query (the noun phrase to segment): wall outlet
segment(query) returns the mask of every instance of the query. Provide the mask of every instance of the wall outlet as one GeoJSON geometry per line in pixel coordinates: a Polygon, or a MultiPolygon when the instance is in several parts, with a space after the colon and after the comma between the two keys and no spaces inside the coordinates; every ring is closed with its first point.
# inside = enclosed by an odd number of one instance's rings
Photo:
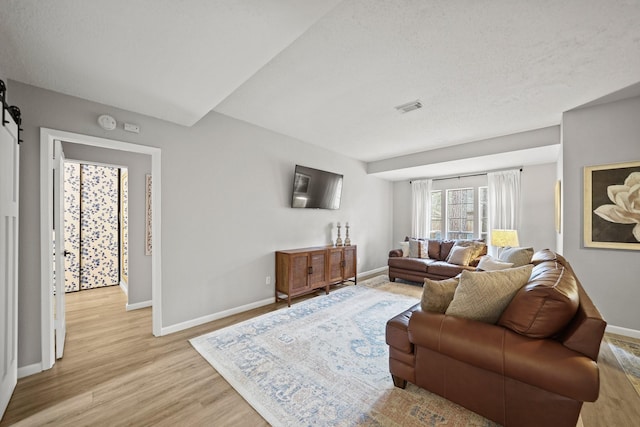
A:
{"type": "Polygon", "coordinates": [[[266,276],[265,283],[266,285],[270,285],[271,283],[271,276],[266,276]]]}

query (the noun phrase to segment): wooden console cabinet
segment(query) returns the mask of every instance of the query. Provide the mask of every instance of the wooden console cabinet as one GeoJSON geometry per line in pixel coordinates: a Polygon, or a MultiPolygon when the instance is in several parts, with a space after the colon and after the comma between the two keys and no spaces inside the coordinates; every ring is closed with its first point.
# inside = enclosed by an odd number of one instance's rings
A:
{"type": "Polygon", "coordinates": [[[321,288],[325,288],[325,293],[329,293],[330,285],[344,282],[346,280],[353,280],[356,284],[357,260],[357,246],[344,246],[340,247],[328,246],[279,251],[276,252],[276,272],[275,295],[276,302],[281,301],[286,301],[290,307],[292,297],[309,293],[321,288]]]}

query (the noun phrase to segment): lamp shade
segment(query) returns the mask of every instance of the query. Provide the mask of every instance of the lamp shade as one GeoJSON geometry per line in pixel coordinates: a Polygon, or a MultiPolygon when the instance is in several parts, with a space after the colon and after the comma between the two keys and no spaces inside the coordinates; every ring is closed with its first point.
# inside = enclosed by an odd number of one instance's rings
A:
{"type": "Polygon", "coordinates": [[[493,229],[491,232],[491,245],[497,247],[519,247],[518,235],[516,230],[500,229],[493,229]]]}

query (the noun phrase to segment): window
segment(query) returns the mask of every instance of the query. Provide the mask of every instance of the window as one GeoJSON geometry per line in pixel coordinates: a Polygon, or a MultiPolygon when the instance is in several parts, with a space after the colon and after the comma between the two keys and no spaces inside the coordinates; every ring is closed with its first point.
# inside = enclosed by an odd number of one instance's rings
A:
{"type": "Polygon", "coordinates": [[[442,239],[442,191],[438,190],[439,191],[431,191],[431,220],[429,238],[434,239],[442,239]]]}
{"type": "Polygon", "coordinates": [[[446,191],[447,197],[447,203],[446,207],[447,211],[447,221],[446,234],[448,239],[472,239],[474,235],[474,219],[475,213],[474,192],[474,188],[466,188],[462,189],[454,189],[446,191]]]}
{"type": "Polygon", "coordinates": [[[486,186],[477,187],[437,190],[431,191],[431,217],[429,239],[468,239],[481,238],[486,240],[488,236],[488,192],[486,186]]]}

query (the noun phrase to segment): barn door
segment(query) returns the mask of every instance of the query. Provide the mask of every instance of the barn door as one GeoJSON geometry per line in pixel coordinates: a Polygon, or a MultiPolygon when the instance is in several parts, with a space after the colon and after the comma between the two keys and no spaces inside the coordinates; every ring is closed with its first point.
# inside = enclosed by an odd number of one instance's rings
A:
{"type": "Polygon", "coordinates": [[[0,124],[0,419],[4,413],[17,382],[17,324],[18,316],[17,309],[18,287],[18,239],[19,163],[18,126],[8,112],[4,104],[4,96],[2,96],[2,115],[4,123],[0,124]]]}

